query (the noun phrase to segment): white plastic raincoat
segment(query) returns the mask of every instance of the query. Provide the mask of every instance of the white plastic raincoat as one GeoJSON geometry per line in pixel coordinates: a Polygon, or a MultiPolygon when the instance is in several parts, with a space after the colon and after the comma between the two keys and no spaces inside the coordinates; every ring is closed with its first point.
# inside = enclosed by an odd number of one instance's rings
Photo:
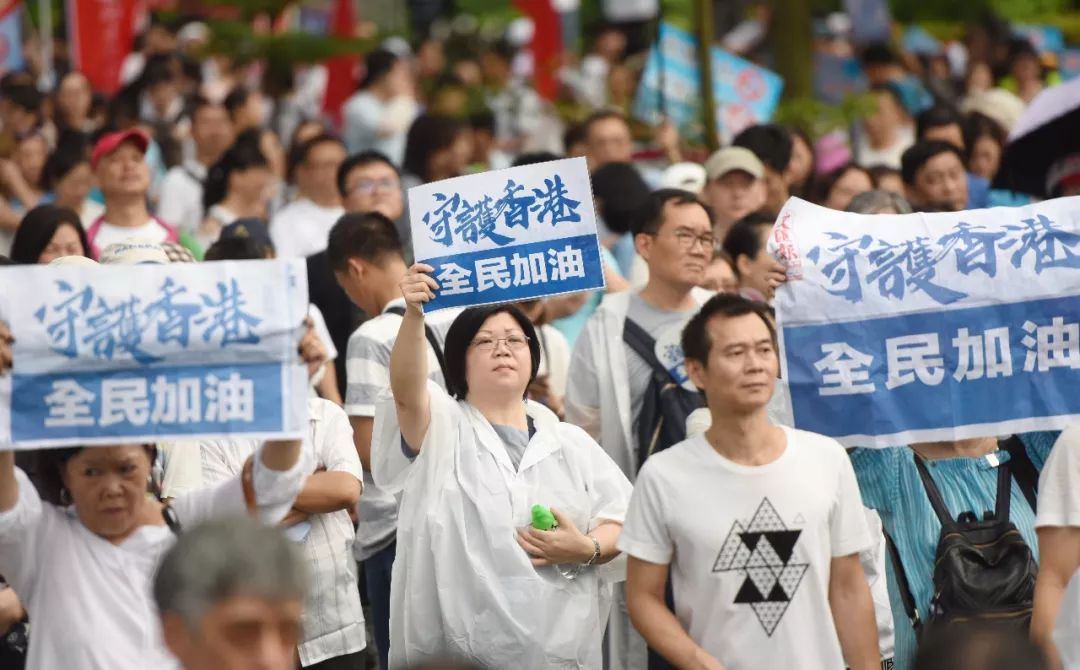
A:
{"type": "Polygon", "coordinates": [[[399,512],[397,555],[392,576],[390,667],[394,669],[445,656],[463,657],[489,667],[522,670],[556,668],[601,668],[601,644],[609,612],[612,583],[624,579],[625,565],[622,559],[584,570],[575,580],[568,580],[552,567],[535,568],[515,538],[517,529],[529,526],[534,503],[560,509],[583,533],[606,520],[622,523],[632,487],[618,467],[582,429],[561,422],[545,407],[528,401],[527,411],[536,428],[516,471],[499,436],[479,411],[467,403],[455,401],[430,381],[431,421],[419,455],[411,464],[402,446],[392,399],[384,399],[377,408],[374,429],[373,475],[378,487],[403,492],[399,512]]]}

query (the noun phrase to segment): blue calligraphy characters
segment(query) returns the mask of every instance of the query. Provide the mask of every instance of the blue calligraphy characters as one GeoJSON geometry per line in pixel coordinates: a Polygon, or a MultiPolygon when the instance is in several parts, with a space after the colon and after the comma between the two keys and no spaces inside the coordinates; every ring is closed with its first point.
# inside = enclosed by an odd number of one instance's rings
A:
{"type": "Polygon", "coordinates": [[[195,334],[205,342],[216,342],[221,348],[238,344],[256,344],[261,340],[254,330],[263,319],[243,310],[246,301],[236,279],[218,283],[216,295],[201,294],[198,299],[185,300],[186,288],[177,285],[173,278],[166,278],[154,296],[131,294],[118,296],[98,294],[91,286],[76,288],[62,280],[55,281],[56,297],[33,312],[36,320],[44,325],[53,351],[71,359],[87,355],[102,361],[130,360],[144,366],[163,359],[154,353],[156,345],[175,344],[186,348],[195,334]]]}
{"type": "Polygon", "coordinates": [[[431,240],[448,248],[456,245],[473,246],[486,239],[501,247],[514,243],[516,239],[509,234],[515,228],[528,230],[533,220],[554,226],[564,222],[581,222],[580,200],[571,199],[569,191],[561,176],[556,174],[552,178],[544,179],[543,187],[530,189],[512,179],[508,179],[498,197],[487,195],[471,200],[455,192],[438,192],[434,194],[435,207],[421,217],[431,240]]]}
{"type": "Polygon", "coordinates": [[[852,236],[838,232],[825,232],[830,242],[812,248],[805,256],[818,267],[828,282],[826,290],[853,303],[862,302],[866,285],[874,286],[881,297],[892,300],[902,300],[914,293],[924,294],[937,304],[949,305],[968,296],[963,291],[945,285],[947,277],[968,276],[976,272],[991,278],[997,277],[1000,266],[998,252],[1007,252],[1008,264],[1017,269],[1028,267],[1038,275],[1050,268],[1080,268],[1080,235],[1061,229],[1045,216],[1038,215],[1015,224],[1007,224],[995,229],[959,222],[946,234],[937,239],[921,236],[895,243],[873,237],[867,234],[852,236]]]}

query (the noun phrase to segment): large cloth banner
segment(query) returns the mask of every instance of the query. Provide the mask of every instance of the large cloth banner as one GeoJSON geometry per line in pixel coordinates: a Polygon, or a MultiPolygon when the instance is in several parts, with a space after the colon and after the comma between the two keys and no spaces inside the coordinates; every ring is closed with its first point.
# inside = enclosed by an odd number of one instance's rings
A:
{"type": "Polygon", "coordinates": [[[788,267],[788,282],[778,291],[775,303],[780,333],[782,374],[790,386],[795,426],[828,435],[849,446],[878,447],[1063,428],[1080,410],[1080,196],[1047,201],[1023,207],[926,214],[865,216],[834,211],[792,198],[780,212],[768,249],[788,267]]]}
{"type": "Polygon", "coordinates": [[[307,375],[296,350],[307,311],[306,269],[302,260],[87,267],[35,266],[0,268],[0,319],[8,323],[14,337],[14,368],[0,380],[0,444],[24,447],[107,444],[223,436],[258,438],[303,437],[307,422],[307,375]]]}
{"type": "Polygon", "coordinates": [[[459,177],[414,187],[408,190],[410,221],[416,260],[431,265],[441,288],[425,308],[431,311],[443,308],[529,300],[557,294],[603,288],[604,283],[589,176],[584,158],[573,158],[459,177]]]}
{"type": "MultiPolygon", "coordinates": [[[[685,136],[698,137],[702,136],[700,71],[696,51],[696,36],[663,22],[659,27],[658,42],[650,52],[632,108],[633,115],[646,123],[657,124],[664,116],[671,120],[685,136]]],[[[748,126],[769,121],[776,110],[783,87],[783,80],[777,74],[714,46],[710,50],[716,123],[719,137],[726,143],[748,126]]]]}

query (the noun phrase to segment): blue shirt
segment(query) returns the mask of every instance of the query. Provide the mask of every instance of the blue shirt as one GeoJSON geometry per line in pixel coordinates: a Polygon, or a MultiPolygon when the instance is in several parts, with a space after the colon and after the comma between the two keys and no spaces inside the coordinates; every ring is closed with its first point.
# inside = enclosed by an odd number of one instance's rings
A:
{"type": "MultiPolygon", "coordinates": [[[[895,542],[921,619],[925,622],[933,593],[932,571],[941,525],[930,504],[913,459],[913,453],[908,446],[882,449],[855,449],[851,457],[865,506],[878,512],[884,529],[895,542]]],[[[984,512],[996,508],[997,470],[986,457],[928,460],[928,469],[939,489],[947,507],[954,518],[966,511],[973,511],[980,519],[984,512]]],[[[891,561],[885,561],[895,628],[895,667],[899,670],[909,669],[917,649],[917,642],[900,597],[891,561]]],[[[1036,516],[1013,478],[1010,517],[1038,561],[1038,548],[1034,525],[1036,516]]],[[[1041,471],[1057,437],[1057,431],[1021,434],[1028,455],[1036,471],[1041,471]]],[[[1001,463],[1009,459],[1008,452],[998,450],[997,456],[1001,463]]]]}

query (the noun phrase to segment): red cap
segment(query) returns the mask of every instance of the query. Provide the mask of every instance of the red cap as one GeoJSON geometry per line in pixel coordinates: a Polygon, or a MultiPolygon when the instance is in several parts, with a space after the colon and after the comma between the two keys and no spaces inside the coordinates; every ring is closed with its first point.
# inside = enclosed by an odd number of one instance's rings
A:
{"type": "Polygon", "coordinates": [[[91,166],[95,169],[102,158],[112,153],[125,143],[130,142],[134,143],[144,155],[147,151],[150,141],[148,136],[143,131],[136,129],[108,133],[102,136],[94,146],[91,156],[91,166]]]}

